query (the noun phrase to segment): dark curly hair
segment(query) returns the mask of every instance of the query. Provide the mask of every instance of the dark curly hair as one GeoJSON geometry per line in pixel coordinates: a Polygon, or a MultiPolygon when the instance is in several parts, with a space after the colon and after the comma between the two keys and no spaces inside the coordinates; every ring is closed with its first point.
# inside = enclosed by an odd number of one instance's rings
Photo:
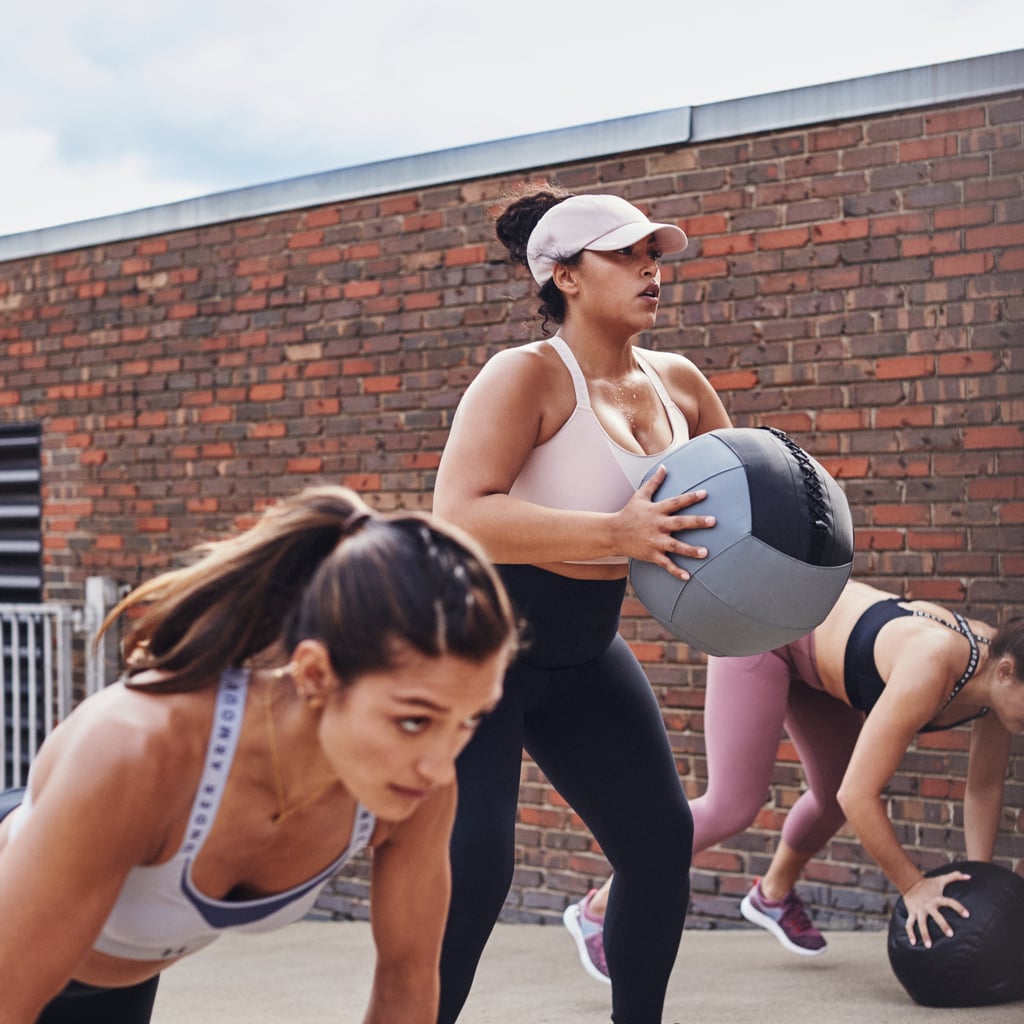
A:
{"type": "MultiPolygon", "coordinates": [[[[511,262],[528,268],[527,247],[530,236],[540,219],[547,211],[574,194],[553,185],[547,184],[518,189],[496,220],[496,235],[508,251],[511,262]]],[[[551,279],[539,288],[538,296],[541,302],[537,312],[543,319],[542,329],[547,334],[550,322],[560,325],[564,321],[566,310],[564,297],[551,279]]],[[[574,265],[581,257],[579,253],[561,260],[566,265],[574,265]]]]}

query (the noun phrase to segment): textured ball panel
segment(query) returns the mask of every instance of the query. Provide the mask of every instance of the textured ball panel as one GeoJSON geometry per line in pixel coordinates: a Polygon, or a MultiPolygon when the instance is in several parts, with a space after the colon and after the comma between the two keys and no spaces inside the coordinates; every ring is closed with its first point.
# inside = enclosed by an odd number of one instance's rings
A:
{"type": "Polygon", "coordinates": [[[769,429],[733,429],[714,432],[714,436],[733,451],[747,474],[751,500],[751,529],[754,536],[780,551],[810,564],[824,566],[842,566],[853,558],[853,532],[848,503],[835,481],[820,464],[781,432],[769,429]],[[785,517],[779,515],[779,510],[791,510],[794,515],[785,517]]]}
{"type": "Polygon", "coordinates": [[[816,567],[785,556],[748,534],[716,557],[716,572],[696,574],[685,584],[651,562],[635,561],[631,567],[630,580],[638,594],[643,592],[645,606],[666,629],[692,646],[708,654],[723,656],[746,656],[772,650],[805,635],[816,627],[838,598],[850,574],[845,567],[816,567]],[[785,576],[785,599],[750,585],[751,578],[765,578],[785,576]]]}
{"type": "Polygon", "coordinates": [[[929,950],[919,941],[911,946],[906,933],[907,913],[903,898],[898,899],[890,921],[887,946],[889,961],[895,975],[912,999],[920,1005],[935,1007],[964,1007],[994,1005],[1024,999],[1024,879],[1006,868],[986,862],[962,861],[927,872],[930,877],[956,870],[972,875],[970,881],[952,882],[944,892],[962,903],[971,914],[966,920],[951,911],[942,910],[953,930],[953,936],[945,936],[931,920],[928,926],[933,945],[929,950]]]}
{"type": "Polygon", "coordinates": [[[706,487],[709,497],[686,512],[715,515],[716,526],[694,532],[687,539],[708,548],[707,559],[671,557],[692,576],[684,583],[650,562],[632,560],[629,579],[643,604],[670,632],[706,653],[729,656],[761,653],[804,636],[827,616],[849,578],[853,556],[853,526],[845,495],[825,470],[779,431],[738,428],[710,432],[690,441],[665,460],[667,475],[654,500],[706,487]]]}

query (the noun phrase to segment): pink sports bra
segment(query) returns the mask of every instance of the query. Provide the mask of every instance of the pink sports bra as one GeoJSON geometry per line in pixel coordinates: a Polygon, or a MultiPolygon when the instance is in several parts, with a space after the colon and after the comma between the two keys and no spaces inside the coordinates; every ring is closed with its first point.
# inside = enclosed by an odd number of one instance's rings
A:
{"type": "MultiPolygon", "coordinates": [[[[644,456],[627,450],[609,437],[592,408],[586,380],[568,344],[557,335],[548,339],[569,371],[574,385],[576,404],[574,411],[554,436],[532,450],[509,492],[514,497],[550,508],[615,513],[625,506],[648,472],[689,439],[689,429],[685,416],[671,399],[663,383],[640,349],[633,348],[637,363],[650,381],[665,409],[672,429],[672,441],[663,451],[644,456]]],[[[588,564],[625,564],[629,561],[624,555],[588,560],[588,564]]]]}

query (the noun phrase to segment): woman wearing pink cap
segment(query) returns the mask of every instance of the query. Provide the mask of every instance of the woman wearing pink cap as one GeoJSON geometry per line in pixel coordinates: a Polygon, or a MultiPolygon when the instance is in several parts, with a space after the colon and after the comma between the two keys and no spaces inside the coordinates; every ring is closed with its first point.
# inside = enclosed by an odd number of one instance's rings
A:
{"type": "Polygon", "coordinates": [[[660,293],[662,253],[682,251],[688,241],[677,225],[654,223],[621,197],[537,190],[522,193],[497,219],[497,233],[514,262],[528,267],[538,285],[544,333],[552,336],[501,352],[482,369],[459,406],[437,476],[434,510],[475,535],[495,562],[525,622],[527,647],[506,675],[505,697],[459,758],[459,808],[452,844],[453,892],[443,951],[440,1024],[456,1021],[471,986],[476,965],[508,891],[514,867],[515,822],[523,747],[590,829],[616,871],[603,934],[615,1024],[658,1024],[686,913],[693,825],[656,700],[641,667],[617,632],[629,557],[648,560],[686,578],[668,555],[702,557],[707,553],[672,533],[714,525],[689,509],[705,496],[702,491],[654,502],[663,469],[642,486],[644,475],[691,436],[731,425],[722,403],[696,365],[678,354],[639,349],[636,336],[655,325],[660,293]]]}

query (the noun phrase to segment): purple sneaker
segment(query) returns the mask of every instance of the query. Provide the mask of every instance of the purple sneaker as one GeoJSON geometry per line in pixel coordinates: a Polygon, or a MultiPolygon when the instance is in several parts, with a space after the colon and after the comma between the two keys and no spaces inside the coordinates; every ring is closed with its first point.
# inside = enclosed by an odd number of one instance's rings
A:
{"type": "Polygon", "coordinates": [[[566,908],[563,915],[563,921],[570,934],[575,940],[582,965],[592,978],[606,984],[610,984],[603,946],[603,919],[591,913],[589,909],[590,903],[596,891],[592,889],[582,900],[566,908]]]}
{"type": "Polygon", "coordinates": [[[771,932],[787,950],[802,956],[817,956],[827,951],[826,940],[813,924],[805,906],[799,896],[792,889],[782,901],[769,901],[764,897],[760,887],[761,879],[757,879],[753,887],[741,902],[741,913],[747,920],[771,932]]]}

